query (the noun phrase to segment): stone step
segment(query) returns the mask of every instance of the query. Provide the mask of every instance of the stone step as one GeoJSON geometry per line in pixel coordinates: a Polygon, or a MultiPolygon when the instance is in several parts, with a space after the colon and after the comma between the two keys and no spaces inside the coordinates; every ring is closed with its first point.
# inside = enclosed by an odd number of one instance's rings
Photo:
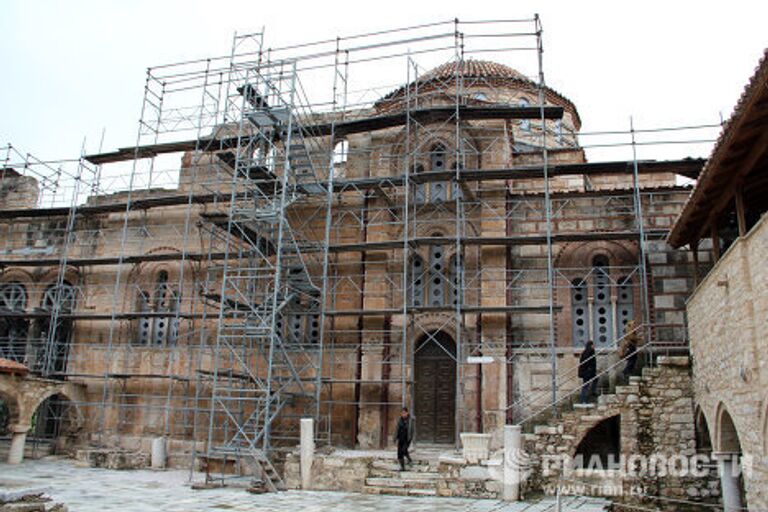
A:
{"type": "Polygon", "coordinates": [[[427,489],[407,488],[394,488],[388,487],[368,486],[368,485],[363,488],[363,492],[367,494],[375,494],[403,496],[437,496],[437,492],[436,488],[427,489]]]}
{"type": "MultiPolygon", "coordinates": [[[[373,460],[370,467],[375,470],[392,471],[399,471],[400,467],[398,462],[395,460],[392,461],[388,460],[373,460]]],[[[436,468],[429,463],[430,462],[414,460],[413,464],[407,464],[407,468],[408,472],[427,472],[436,468]]]]}
{"type": "Polygon", "coordinates": [[[437,480],[441,478],[441,473],[430,471],[401,471],[398,469],[394,470],[372,469],[368,472],[368,477],[385,478],[391,478],[403,480],[418,480],[422,481],[437,480]]]}
{"type": "Polygon", "coordinates": [[[418,479],[403,479],[379,477],[370,477],[365,479],[365,484],[368,486],[384,488],[426,489],[437,489],[437,480],[433,479],[426,480],[418,479]]]}

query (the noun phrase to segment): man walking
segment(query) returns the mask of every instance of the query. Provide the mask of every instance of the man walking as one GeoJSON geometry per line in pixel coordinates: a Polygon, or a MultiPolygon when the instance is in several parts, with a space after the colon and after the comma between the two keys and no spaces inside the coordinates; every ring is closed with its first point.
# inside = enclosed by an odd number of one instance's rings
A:
{"type": "Polygon", "coordinates": [[[590,339],[586,344],[585,348],[581,355],[579,363],[578,375],[583,381],[580,396],[580,403],[586,404],[590,396],[596,394],[597,384],[597,365],[596,354],[593,343],[590,339]]]}
{"type": "Polygon", "coordinates": [[[397,444],[397,456],[400,466],[401,471],[405,471],[405,459],[411,464],[412,460],[408,452],[408,448],[413,439],[415,428],[415,421],[410,415],[407,407],[402,407],[401,415],[398,420],[395,432],[395,440],[397,444]]]}

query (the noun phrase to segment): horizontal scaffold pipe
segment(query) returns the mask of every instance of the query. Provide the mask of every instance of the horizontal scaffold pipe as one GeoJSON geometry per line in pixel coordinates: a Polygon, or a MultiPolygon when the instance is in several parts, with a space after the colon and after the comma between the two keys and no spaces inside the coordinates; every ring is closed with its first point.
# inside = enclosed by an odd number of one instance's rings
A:
{"type": "MultiPolygon", "coordinates": [[[[564,111],[563,107],[549,106],[544,107],[534,106],[523,107],[506,105],[486,106],[481,107],[464,105],[458,106],[442,105],[383,115],[376,115],[352,120],[300,126],[304,137],[324,137],[332,134],[339,139],[351,134],[370,132],[404,125],[411,120],[422,124],[443,122],[451,120],[528,119],[541,119],[542,115],[547,119],[561,119],[564,111]]],[[[97,165],[132,160],[138,158],[150,158],[161,154],[196,150],[203,147],[222,149],[238,147],[239,137],[230,137],[220,139],[208,138],[121,148],[114,152],[86,155],[85,160],[97,165]]]]}
{"type": "MultiPolygon", "coordinates": [[[[191,194],[187,193],[133,200],[129,205],[123,201],[98,205],[84,205],[75,208],[78,215],[94,215],[181,205],[189,203],[202,204],[217,202],[228,203],[231,195],[219,193],[191,194]]],[[[632,161],[617,161],[577,164],[553,165],[547,168],[548,177],[568,175],[590,175],[603,174],[632,175],[634,165],[632,161]]],[[[463,169],[458,172],[458,182],[468,182],[503,179],[511,180],[543,177],[544,170],[543,166],[521,166],[501,169],[463,169]]],[[[695,179],[706,162],[705,158],[661,161],[638,161],[638,173],[643,174],[671,173],[695,179]]],[[[343,180],[334,180],[334,192],[382,188],[402,187],[406,178],[402,175],[343,180]]],[[[56,217],[69,215],[70,207],[59,208],[21,209],[9,209],[0,211],[0,219],[56,217]]],[[[451,181],[457,178],[457,171],[449,171],[427,172],[410,176],[409,180],[414,183],[422,183],[440,181],[451,181]]],[[[621,192],[614,189],[591,191],[600,195],[617,194],[621,192]]],[[[573,195],[587,194],[581,191],[572,191],[573,195]]],[[[298,185],[296,189],[301,190],[302,185],[298,185]]],[[[652,190],[644,187],[641,191],[652,190]]]]}

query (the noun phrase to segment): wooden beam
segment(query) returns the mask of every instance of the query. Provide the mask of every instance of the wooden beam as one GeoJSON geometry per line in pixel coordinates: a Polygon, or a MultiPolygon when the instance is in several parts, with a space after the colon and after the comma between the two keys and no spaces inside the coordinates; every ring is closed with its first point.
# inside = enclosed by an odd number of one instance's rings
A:
{"type": "MultiPolygon", "coordinates": [[[[744,177],[748,175],[758,163],[768,155],[768,130],[765,130],[759,140],[755,142],[754,149],[751,155],[747,160],[737,167],[735,173],[731,174],[729,182],[724,190],[719,190],[717,195],[720,199],[707,209],[709,213],[707,221],[702,224],[697,233],[691,238],[700,239],[705,237],[709,225],[716,224],[718,219],[734,195],[736,189],[742,185],[744,177]]],[[[700,204],[698,208],[703,209],[706,205],[700,204]]]]}
{"type": "Polygon", "coordinates": [[[743,186],[738,186],[735,191],[735,196],[736,210],[738,226],[739,236],[742,237],[746,235],[747,230],[743,197],[743,186]]]}
{"type": "Polygon", "coordinates": [[[715,263],[720,260],[721,252],[720,243],[719,238],[718,227],[715,223],[710,226],[710,236],[712,241],[713,255],[713,259],[715,263]]]}

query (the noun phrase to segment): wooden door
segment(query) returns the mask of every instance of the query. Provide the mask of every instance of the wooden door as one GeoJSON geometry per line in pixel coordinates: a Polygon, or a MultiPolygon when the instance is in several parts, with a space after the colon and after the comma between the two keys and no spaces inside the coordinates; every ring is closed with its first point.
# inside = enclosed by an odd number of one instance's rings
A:
{"type": "Polygon", "coordinates": [[[456,364],[452,356],[455,352],[455,346],[449,336],[439,333],[434,339],[428,339],[418,346],[415,356],[415,401],[413,408],[416,421],[416,440],[420,443],[452,444],[455,439],[455,410],[456,364]]]}

